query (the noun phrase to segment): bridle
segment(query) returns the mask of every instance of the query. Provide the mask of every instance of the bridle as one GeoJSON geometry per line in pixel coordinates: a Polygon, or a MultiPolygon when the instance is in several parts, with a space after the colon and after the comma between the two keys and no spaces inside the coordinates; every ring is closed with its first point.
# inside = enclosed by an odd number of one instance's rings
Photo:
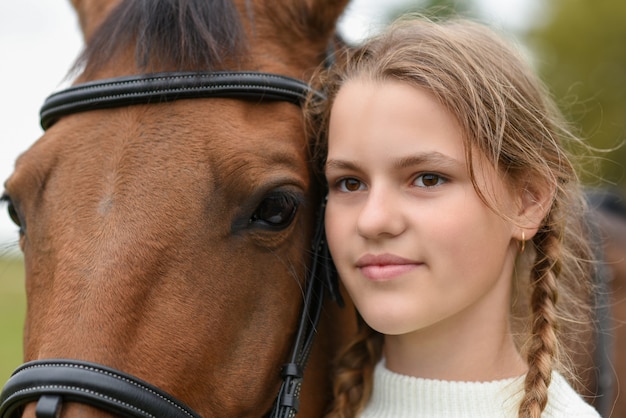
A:
{"type": "MultiPolygon", "coordinates": [[[[69,359],[53,359],[28,362],[18,368],[6,384],[0,396],[0,418],[12,418],[19,415],[23,406],[36,401],[36,418],[57,418],[63,402],[84,403],[120,416],[144,418],[151,417],[201,417],[186,405],[160,389],[124,372],[97,364],[69,359]]],[[[80,84],[51,95],[45,102],[41,110],[41,126],[47,130],[61,117],[80,112],[138,104],[160,103],[182,99],[205,98],[233,98],[262,101],[285,101],[299,105],[309,95],[324,96],[302,81],[281,75],[257,72],[172,72],[124,77],[80,84]]],[[[313,244],[313,252],[311,268],[307,278],[303,305],[295,340],[289,360],[282,368],[282,383],[272,410],[268,416],[272,418],[292,418],[297,414],[304,369],[309,356],[323,304],[325,288],[329,291],[331,298],[342,304],[336,277],[325,242],[323,222],[324,203],[317,218],[313,244]]]]}
{"type": "Polygon", "coordinates": [[[46,100],[40,112],[41,124],[45,131],[62,116],[91,110],[120,107],[136,104],[152,104],[184,99],[209,98],[236,98],[240,99],[286,101],[298,105],[310,94],[321,97],[321,93],[312,90],[308,84],[293,78],[269,73],[255,72],[238,72],[219,71],[215,72],[172,72],[123,77],[80,84],[51,95],[46,100]]]}

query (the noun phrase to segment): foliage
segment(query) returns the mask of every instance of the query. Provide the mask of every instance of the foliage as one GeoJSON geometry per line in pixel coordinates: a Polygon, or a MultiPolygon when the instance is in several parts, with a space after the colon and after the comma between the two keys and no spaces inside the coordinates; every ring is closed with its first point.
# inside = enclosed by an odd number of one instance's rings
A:
{"type": "MultiPolygon", "coordinates": [[[[560,104],[570,121],[581,128],[581,134],[592,146],[605,150],[616,149],[611,152],[600,153],[599,176],[610,182],[618,183],[622,190],[626,192],[626,177],[623,169],[626,164],[626,146],[620,146],[626,133],[626,50],[622,43],[626,37],[626,2],[619,1],[565,0],[550,0],[546,5],[545,21],[528,32],[527,40],[535,52],[540,73],[557,98],[561,98],[560,104]]],[[[587,182],[603,186],[592,176],[586,176],[587,182]]]]}

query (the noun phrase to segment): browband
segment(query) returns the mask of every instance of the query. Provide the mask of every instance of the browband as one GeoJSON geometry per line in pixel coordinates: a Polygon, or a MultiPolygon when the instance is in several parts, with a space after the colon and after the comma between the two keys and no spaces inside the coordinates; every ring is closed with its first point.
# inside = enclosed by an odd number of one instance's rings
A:
{"type": "Polygon", "coordinates": [[[118,107],[137,104],[159,103],[182,99],[199,98],[230,98],[286,101],[299,105],[310,93],[322,97],[321,93],[314,90],[301,80],[276,74],[257,72],[175,72],[130,76],[83,83],[50,95],[46,100],[40,111],[40,122],[43,129],[47,129],[63,116],[84,111],[118,107]]]}

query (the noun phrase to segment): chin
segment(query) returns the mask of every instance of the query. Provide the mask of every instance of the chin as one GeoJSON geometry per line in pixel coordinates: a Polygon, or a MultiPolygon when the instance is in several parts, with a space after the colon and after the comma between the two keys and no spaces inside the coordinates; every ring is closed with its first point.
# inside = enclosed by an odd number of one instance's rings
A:
{"type": "Polygon", "coordinates": [[[360,313],[365,321],[371,328],[380,333],[387,335],[400,335],[409,333],[415,330],[415,326],[410,325],[406,323],[406,315],[399,314],[399,317],[395,315],[382,315],[379,313],[360,313]]]}

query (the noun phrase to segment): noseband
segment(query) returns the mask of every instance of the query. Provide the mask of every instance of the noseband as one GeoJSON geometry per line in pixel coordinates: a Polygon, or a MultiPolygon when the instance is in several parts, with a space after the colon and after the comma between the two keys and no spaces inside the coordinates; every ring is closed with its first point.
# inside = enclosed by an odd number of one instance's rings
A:
{"type": "MultiPolygon", "coordinates": [[[[120,416],[143,418],[151,417],[192,418],[201,417],[186,405],[160,389],[129,374],[97,364],[74,360],[54,359],[28,362],[17,369],[4,387],[0,397],[0,418],[12,418],[20,415],[22,407],[36,401],[36,418],[58,418],[63,401],[84,403],[120,416]]],[[[63,116],[86,111],[138,104],[161,103],[181,99],[204,98],[232,98],[262,101],[285,101],[299,105],[309,95],[324,97],[299,80],[279,75],[255,72],[175,72],[150,75],[131,76],[81,84],[51,95],[41,108],[41,125],[46,130],[63,116]]],[[[308,359],[322,308],[325,287],[333,299],[342,303],[324,237],[323,217],[324,209],[322,205],[317,221],[313,244],[313,256],[298,327],[290,358],[281,371],[282,383],[269,418],[292,418],[297,414],[304,368],[308,359]]]]}

